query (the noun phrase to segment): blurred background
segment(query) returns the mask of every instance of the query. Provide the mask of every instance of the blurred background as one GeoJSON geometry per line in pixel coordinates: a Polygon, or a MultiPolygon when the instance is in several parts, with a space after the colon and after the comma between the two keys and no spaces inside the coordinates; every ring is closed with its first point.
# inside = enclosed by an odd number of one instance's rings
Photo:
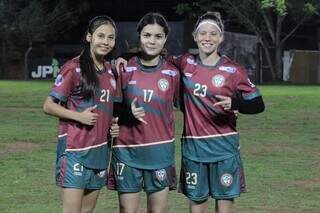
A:
{"type": "Polygon", "coordinates": [[[220,53],[226,55],[246,67],[251,80],[257,83],[273,83],[320,84],[320,20],[319,16],[320,6],[320,0],[254,0],[250,1],[232,0],[200,0],[196,1],[184,0],[172,0],[168,1],[160,0],[89,0],[85,1],[67,0],[0,0],[0,79],[30,80],[35,79],[52,79],[56,76],[60,66],[68,59],[80,54],[83,36],[89,20],[98,15],[107,15],[115,20],[118,30],[116,49],[117,54],[135,51],[138,46],[138,37],[136,31],[136,26],[141,17],[148,12],[158,12],[164,15],[169,23],[171,29],[166,46],[169,55],[178,55],[188,52],[197,52],[192,36],[193,26],[198,16],[207,11],[219,11],[224,21],[225,27],[225,39],[220,48],[220,53]]]}

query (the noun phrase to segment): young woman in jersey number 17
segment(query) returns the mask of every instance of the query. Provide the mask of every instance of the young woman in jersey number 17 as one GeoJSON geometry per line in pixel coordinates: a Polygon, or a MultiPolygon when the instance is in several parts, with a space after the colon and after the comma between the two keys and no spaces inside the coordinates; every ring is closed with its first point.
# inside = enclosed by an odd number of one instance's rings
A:
{"type": "Polygon", "coordinates": [[[174,145],[175,137],[173,107],[174,103],[178,100],[180,75],[177,69],[171,64],[167,62],[161,54],[168,36],[169,28],[165,19],[161,14],[155,13],[147,13],[139,22],[137,28],[140,44],[141,51],[135,56],[130,58],[124,71],[120,73],[124,104],[130,110],[136,119],[129,119],[131,116],[119,116],[120,134],[113,148],[112,168],[114,172],[110,173],[113,177],[109,179],[108,188],[118,190],[120,213],[134,213],[139,212],[139,205],[142,188],[147,194],[147,212],[164,213],[168,211],[168,190],[176,188],[174,158],[174,145]]]}

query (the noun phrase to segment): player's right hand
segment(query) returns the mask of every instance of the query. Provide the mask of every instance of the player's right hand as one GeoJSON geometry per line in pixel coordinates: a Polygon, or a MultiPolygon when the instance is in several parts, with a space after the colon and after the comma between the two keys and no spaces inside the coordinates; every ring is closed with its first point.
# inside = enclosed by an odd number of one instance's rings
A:
{"type": "Polygon", "coordinates": [[[79,120],[82,124],[89,125],[95,125],[96,122],[98,118],[98,114],[93,112],[93,111],[97,106],[98,105],[94,105],[94,106],[86,108],[85,110],[80,113],[79,114],[79,120]]]}
{"type": "Polygon", "coordinates": [[[123,59],[125,58],[119,57],[118,57],[115,62],[116,69],[117,73],[119,73],[124,72],[127,65],[127,60],[123,59]]]}
{"type": "Polygon", "coordinates": [[[112,124],[110,128],[110,134],[112,138],[117,138],[119,136],[120,128],[118,124],[118,122],[119,118],[117,116],[116,118],[112,118],[112,124]]]}
{"type": "Polygon", "coordinates": [[[131,103],[131,109],[132,113],[136,119],[145,124],[147,124],[147,122],[142,118],[145,116],[145,112],[143,107],[136,107],[136,105],[137,97],[135,97],[131,103]]]}

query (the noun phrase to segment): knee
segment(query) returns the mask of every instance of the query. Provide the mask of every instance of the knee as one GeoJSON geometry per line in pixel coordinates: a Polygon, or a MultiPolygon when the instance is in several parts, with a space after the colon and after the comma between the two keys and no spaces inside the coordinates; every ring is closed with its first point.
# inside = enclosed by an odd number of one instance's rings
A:
{"type": "Polygon", "coordinates": [[[167,213],[168,211],[168,206],[166,205],[159,205],[157,206],[152,206],[149,208],[148,209],[148,213],[167,213]]]}
{"type": "Polygon", "coordinates": [[[138,213],[138,209],[136,208],[130,207],[126,205],[121,204],[120,203],[119,208],[120,213],[138,213]]]}
{"type": "Polygon", "coordinates": [[[84,208],[82,208],[81,211],[81,213],[93,213],[94,212],[94,208],[88,207],[84,208]]]}
{"type": "Polygon", "coordinates": [[[207,213],[208,211],[208,201],[206,198],[205,200],[199,201],[190,201],[190,212],[193,213],[207,213]]]}

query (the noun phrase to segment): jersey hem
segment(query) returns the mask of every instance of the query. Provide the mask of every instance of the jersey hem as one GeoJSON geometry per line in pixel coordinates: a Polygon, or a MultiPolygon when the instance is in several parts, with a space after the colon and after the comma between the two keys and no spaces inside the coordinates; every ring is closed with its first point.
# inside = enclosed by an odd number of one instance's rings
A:
{"type": "Polygon", "coordinates": [[[59,183],[56,183],[57,186],[61,188],[66,188],[81,189],[86,189],[99,190],[103,188],[103,186],[99,187],[100,188],[94,187],[84,187],[72,185],[63,185],[59,183]]]}
{"type": "Polygon", "coordinates": [[[195,162],[208,163],[212,163],[222,161],[233,157],[237,155],[238,154],[230,154],[223,157],[210,159],[202,159],[185,156],[183,153],[182,156],[182,157],[195,162]]]}
{"type": "Polygon", "coordinates": [[[114,153],[113,152],[114,157],[115,157],[120,161],[123,163],[124,163],[129,166],[134,168],[148,170],[156,170],[165,168],[170,166],[174,166],[175,163],[174,160],[170,162],[166,163],[163,163],[158,166],[158,164],[157,164],[156,168],[154,164],[149,166],[142,166],[139,164],[131,163],[131,161],[124,160],[120,157],[114,153]]]}

